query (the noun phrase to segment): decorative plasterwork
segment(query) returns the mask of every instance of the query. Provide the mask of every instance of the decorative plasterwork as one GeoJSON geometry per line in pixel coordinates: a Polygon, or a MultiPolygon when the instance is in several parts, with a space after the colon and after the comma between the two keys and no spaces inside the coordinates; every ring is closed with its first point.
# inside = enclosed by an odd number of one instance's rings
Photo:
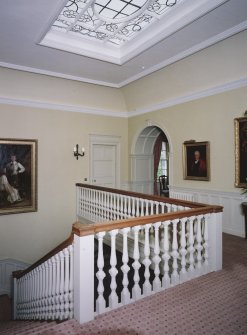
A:
{"type": "Polygon", "coordinates": [[[66,0],[64,6],[56,16],[40,44],[47,46],[64,50],[121,65],[137,55],[206,13],[227,0],[224,0],[126,0],[66,0]]]}
{"type": "Polygon", "coordinates": [[[180,104],[219,94],[237,89],[244,87],[247,87],[247,78],[243,78],[238,80],[227,83],[204,90],[198,91],[184,96],[180,96],[176,98],[172,99],[168,99],[161,102],[157,104],[150,105],[150,106],[134,110],[124,112],[107,110],[101,110],[97,108],[85,107],[81,106],[60,104],[43,102],[30,100],[0,97],[0,104],[38,108],[52,110],[57,110],[69,112],[75,112],[94,115],[116,117],[120,117],[125,118],[132,117],[159,110],[174,106],[180,104]]]}

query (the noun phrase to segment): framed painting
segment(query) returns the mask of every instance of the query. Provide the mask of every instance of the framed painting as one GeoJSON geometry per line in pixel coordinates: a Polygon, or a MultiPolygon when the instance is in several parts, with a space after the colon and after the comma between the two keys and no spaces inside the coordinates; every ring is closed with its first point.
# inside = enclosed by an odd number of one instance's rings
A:
{"type": "Polygon", "coordinates": [[[190,180],[209,181],[210,179],[210,163],[209,142],[205,141],[205,142],[187,141],[183,143],[183,161],[184,179],[190,180]]]}
{"type": "Polygon", "coordinates": [[[243,117],[234,119],[235,129],[235,186],[238,187],[242,187],[247,186],[247,116],[243,117]]]}
{"type": "Polygon", "coordinates": [[[0,139],[0,215],[20,213],[37,211],[37,140],[13,139],[0,139]]]}

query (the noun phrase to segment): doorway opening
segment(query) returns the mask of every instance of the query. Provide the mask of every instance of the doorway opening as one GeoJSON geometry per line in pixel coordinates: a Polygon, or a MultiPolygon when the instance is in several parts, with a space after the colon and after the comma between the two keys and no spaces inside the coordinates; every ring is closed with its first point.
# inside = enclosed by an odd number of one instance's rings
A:
{"type": "Polygon", "coordinates": [[[148,126],[141,131],[141,132],[138,136],[132,148],[131,165],[132,180],[133,188],[135,191],[152,194],[169,196],[169,155],[170,147],[168,139],[164,131],[157,126],[148,126]]]}

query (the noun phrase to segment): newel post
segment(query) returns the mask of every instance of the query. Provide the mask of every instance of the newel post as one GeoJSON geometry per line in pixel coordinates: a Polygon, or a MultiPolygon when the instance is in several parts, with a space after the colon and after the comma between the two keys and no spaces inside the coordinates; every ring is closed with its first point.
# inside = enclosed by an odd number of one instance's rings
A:
{"type": "Polygon", "coordinates": [[[74,318],[81,324],[89,321],[94,319],[94,234],[89,235],[85,236],[79,236],[75,234],[74,239],[74,318]]]}
{"type": "Polygon", "coordinates": [[[212,213],[209,220],[208,224],[209,240],[209,261],[210,271],[217,271],[222,269],[222,212],[218,212],[216,213],[212,213]]]}

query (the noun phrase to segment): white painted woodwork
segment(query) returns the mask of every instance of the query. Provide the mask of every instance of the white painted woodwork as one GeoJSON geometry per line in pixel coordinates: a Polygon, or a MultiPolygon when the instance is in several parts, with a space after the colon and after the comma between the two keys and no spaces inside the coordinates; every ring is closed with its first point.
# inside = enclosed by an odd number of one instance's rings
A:
{"type": "Polygon", "coordinates": [[[104,312],[106,307],[106,303],[104,297],[103,298],[104,289],[103,280],[105,277],[105,272],[103,271],[104,263],[103,244],[103,239],[105,235],[105,232],[101,232],[97,234],[98,242],[98,256],[97,261],[98,271],[96,274],[98,281],[98,288],[97,286],[98,297],[96,301],[96,312],[100,314],[104,312]]]}
{"type": "Polygon", "coordinates": [[[160,269],[159,267],[161,259],[159,255],[160,254],[159,237],[159,228],[161,224],[161,222],[156,222],[154,225],[154,235],[155,233],[154,240],[154,256],[152,260],[154,264],[154,271],[155,277],[153,283],[153,290],[156,292],[160,291],[161,287],[161,282],[159,277],[160,273],[160,269]]]}
{"type": "Polygon", "coordinates": [[[172,268],[171,281],[172,285],[175,285],[179,283],[178,266],[178,259],[179,255],[178,250],[177,229],[177,225],[179,221],[180,220],[173,220],[172,223],[173,236],[172,239],[172,254],[171,252],[172,258],[172,268]]]}
{"type": "Polygon", "coordinates": [[[150,267],[151,263],[150,256],[150,250],[149,235],[149,231],[151,227],[151,224],[148,224],[144,226],[145,232],[144,252],[144,257],[145,257],[142,263],[143,263],[145,267],[144,278],[145,276],[145,281],[143,285],[143,293],[145,296],[150,294],[152,289],[152,287],[149,280],[150,276],[150,267]]]}
{"type": "Polygon", "coordinates": [[[111,267],[109,271],[109,272],[111,276],[111,285],[110,283],[111,292],[109,298],[109,305],[111,309],[115,308],[118,304],[118,297],[116,293],[117,284],[116,281],[116,276],[118,272],[118,271],[116,268],[117,263],[116,250],[116,236],[118,232],[118,230],[112,230],[111,232],[110,230],[111,242],[111,250],[110,263],[111,267]]]}
{"type": "Polygon", "coordinates": [[[130,230],[129,226],[128,228],[121,229],[121,231],[123,235],[123,249],[122,260],[123,264],[121,267],[121,269],[123,273],[123,289],[121,293],[121,301],[124,305],[129,303],[130,301],[130,293],[128,287],[129,282],[128,277],[128,273],[130,269],[130,268],[128,265],[129,258],[128,253],[128,234],[130,230]]]}
{"type": "Polygon", "coordinates": [[[244,219],[244,215],[241,209],[241,204],[243,201],[241,194],[237,189],[236,192],[231,192],[212,190],[199,189],[170,186],[170,197],[183,200],[191,200],[196,202],[212,204],[213,205],[220,205],[224,207],[223,215],[222,219],[223,227],[223,232],[241,237],[245,237],[244,219]]]}
{"type": "Polygon", "coordinates": [[[134,261],[132,265],[134,270],[134,286],[132,290],[132,297],[135,301],[136,300],[140,299],[141,295],[141,289],[139,283],[140,278],[139,273],[139,269],[141,266],[139,259],[140,255],[139,250],[139,240],[138,235],[140,228],[140,226],[135,226],[134,228],[133,226],[134,238],[134,250],[133,257],[134,261]]]}
{"type": "Polygon", "coordinates": [[[119,230],[115,229],[109,231],[87,236],[74,236],[74,243],[58,253],[19,279],[14,280],[14,314],[16,319],[37,319],[41,320],[75,318],[80,324],[92,320],[95,314],[100,314],[142,298],[148,295],[170,287],[209,272],[222,269],[222,213],[216,213],[194,216],[190,217],[183,206],[175,205],[170,206],[154,201],[79,187],[77,191],[78,199],[77,207],[78,215],[94,222],[100,222],[141,215],[146,216],[151,215],[161,210],[162,212],[167,210],[175,212],[185,210],[181,218],[163,222],[155,221],[142,226],[127,227],[119,230]],[[104,294],[104,279],[106,274],[104,270],[104,253],[103,242],[111,246],[110,267],[109,273],[111,278],[110,287],[109,306],[107,309],[104,294]],[[95,236],[98,240],[97,268],[96,274],[98,281],[98,297],[96,301],[96,311],[94,311],[94,242],[95,236]],[[117,296],[117,283],[116,278],[118,271],[122,272],[122,284],[123,288],[121,294],[117,296]],[[132,268],[134,285],[131,293],[128,287],[130,266],[132,268]],[[122,252],[122,264],[117,264],[117,251],[122,252]],[[144,278],[140,278],[141,263],[144,268],[144,278]],[[141,289],[140,279],[144,281],[141,289]]]}
{"type": "Polygon", "coordinates": [[[75,235],[74,238],[74,317],[79,323],[83,323],[92,320],[94,317],[94,258],[94,235],[79,237],[75,235]],[[84,270],[87,269],[87,271],[84,270]]]}
{"type": "Polygon", "coordinates": [[[14,271],[23,270],[29,266],[31,265],[17,260],[8,258],[9,259],[4,259],[0,260],[0,295],[5,294],[7,294],[11,297],[12,294],[11,287],[12,274],[14,271]]]}
{"type": "Polygon", "coordinates": [[[170,252],[169,254],[170,245],[168,229],[170,224],[170,221],[165,221],[162,223],[164,228],[163,248],[163,252],[164,252],[162,256],[164,264],[163,267],[163,271],[162,286],[163,288],[167,288],[171,286],[171,282],[169,274],[169,266],[170,252]]]}
{"type": "Polygon", "coordinates": [[[96,135],[90,135],[90,179],[91,183],[107,187],[119,187],[120,181],[120,137],[116,136],[96,135]]]}
{"type": "Polygon", "coordinates": [[[185,231],[186,233],[186,228],[187,218],[182,218],[180,222],[181,227],[180,244],[181,265],[180,276],[180,283],[181,283],[187,280],[187,275],[186,264],[187,266],[186,257],[187,253],[186,246],[186,236],[185,231]]]}

